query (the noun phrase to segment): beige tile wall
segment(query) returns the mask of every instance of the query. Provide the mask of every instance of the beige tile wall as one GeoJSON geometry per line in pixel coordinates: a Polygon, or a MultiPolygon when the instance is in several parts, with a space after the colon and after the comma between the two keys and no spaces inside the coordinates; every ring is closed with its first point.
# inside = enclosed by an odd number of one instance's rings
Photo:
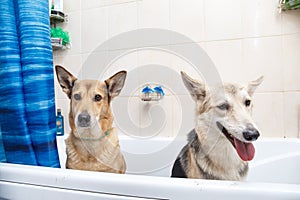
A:
{"type": "MultiPolygon", "coordinates": [[[[177,41],[171,33],[167,40],[162,41],[154,39],[156,48],[170,45],[174,47],[187,48],[194,44],[200,45],[211,59],[223,81],[240,82],[246,83],[262,74],[266,77],[254,98],[255,105],[253,115],[261,130],[263,137],[299,137],[300,87],[300,10],[290,11],[279,14],[277,8],[278,0],[255,0],[249,1],[231,0],[223,1],[199,0],[65,0],[64,8],[69,17],[69,22],[62,25],[65,30],[69,31],[72,43],[72,49],[54,52],[54,62],[63,66],[80,78],[99,78],[101,72],[101,79],[105,79],[121,69],[125,69],[129,72],[125,87],[120,97],[113,102],[113,111],[115,115],[115,124],[121,131],[133,135],[146,137],[154,134],[168,136],[185,135],[194,125],[194,104],[181,82],[178,72],[185,69],[192,77],[203,78],[193,67],[189,62],[174,54],[156,49],[142,48],[125,54],[112,61],[112,56],[121,51],[116,43],[114,49],[97,48],[104,42],[119,34],[132,30],[143,28],[160,28],[175,31],[188,37],[195,42],[183,38],[177,41]],[[164,79],[163,85],[167,96],[160,102],[147,104],[140,101],[138,97],[140,88],[146,81],[154,82],[164,79]],[[139,70],[141,66],[159,65],[173,70],[175,74],[157,70],[139,70]]],[[[57,107],[61,107],[67,120],[69,103],[56,81],[56,91],[57,107]]],[[[70,127],[66,125],[66,132],[70,127]]]]}

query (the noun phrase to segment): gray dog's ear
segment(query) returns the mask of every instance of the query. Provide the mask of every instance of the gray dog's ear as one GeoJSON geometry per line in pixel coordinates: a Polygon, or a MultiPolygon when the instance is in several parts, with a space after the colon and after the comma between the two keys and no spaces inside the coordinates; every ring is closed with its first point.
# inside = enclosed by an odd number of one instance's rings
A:
{"type": "Polygon", "coordinates": [[[105,80],[105,82],[107,86],[109,98],[109,102],[115,97],[119,95],[124,85],[127,73],[126,71],[121,71],[109,78],[110,79],[105,80]]]}
{"type": "Polygon", "coordinates": [[[183,81],[184,84],[189,91],[192,97],[195,101],[198,100],[204,101],[203,100],[205,99],[206,95],[206,93],[205,84],[197,80],[193,79],[186,74],[185,72],[181,71],[181,77],[183,81]]]}
{"type": "Polygon", "coordinates": [[[72,89],[74,85],[74,82],[78,79],[75,77],[69,72],[66,69],[59,65],[56,65],[55,67],[57,78],[59,83],[62,88],[62,90],[66,93],[69,98],[71,98],[72,89]]]}
{"type": "Polygon", "coordinates": [[[263,82],[264,78],[264,76],[260,76],[259,78],[255,80],[250,82],[247,87],[248,94],[251,96],[252,96],[258,86],[263,82]]]}

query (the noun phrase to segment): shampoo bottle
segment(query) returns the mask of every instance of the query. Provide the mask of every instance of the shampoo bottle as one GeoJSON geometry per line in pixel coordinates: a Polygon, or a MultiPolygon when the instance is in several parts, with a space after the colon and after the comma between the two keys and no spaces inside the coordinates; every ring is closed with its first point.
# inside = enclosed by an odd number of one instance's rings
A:
{"type": "Polygon", "coordinates": [[[64,119],[61,113],[61,109],[57,109],[56,124],[56,135],[59,136],[63,136],[64,134],[64,119]]]}

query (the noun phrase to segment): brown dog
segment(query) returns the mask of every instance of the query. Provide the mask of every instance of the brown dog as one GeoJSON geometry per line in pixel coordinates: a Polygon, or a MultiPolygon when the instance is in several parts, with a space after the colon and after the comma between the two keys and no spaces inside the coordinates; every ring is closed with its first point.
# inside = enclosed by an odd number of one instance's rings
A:
{"type": "Polygon", "coordinates": [[[118,173],[125,173],[126,167],[125,161],[120,149],[118,137],[116,132],[112,126],[113,116],[111,111],[110,104],[114,97],[118,96],[124,84],[126,77],[126,71],[120,71],[108,79],[103,82],[95,80],[79,80],[64,68],[57,65],[56,67],[56,72],[59,83],[65,93],[66,93],[70,100],[70,106],[69,121],[71,129],[71,132],[69,136],[66,140],[66,151],[67,155],[66,168],[73,169],[96,171],[118,173]]]}

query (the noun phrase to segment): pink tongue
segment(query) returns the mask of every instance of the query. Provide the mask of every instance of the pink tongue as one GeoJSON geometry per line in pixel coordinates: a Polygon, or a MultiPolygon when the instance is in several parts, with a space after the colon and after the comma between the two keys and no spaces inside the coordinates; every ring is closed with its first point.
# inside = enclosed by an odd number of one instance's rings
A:
{"type": "Polygon", "coordinates": [[[249,161],[253,159],[255,153],[255,149],[252,143],[247,143],[237,140],[239,139],[234,138],[234,141],[237,152],[241,159],[245,161],[249,161]]]}

